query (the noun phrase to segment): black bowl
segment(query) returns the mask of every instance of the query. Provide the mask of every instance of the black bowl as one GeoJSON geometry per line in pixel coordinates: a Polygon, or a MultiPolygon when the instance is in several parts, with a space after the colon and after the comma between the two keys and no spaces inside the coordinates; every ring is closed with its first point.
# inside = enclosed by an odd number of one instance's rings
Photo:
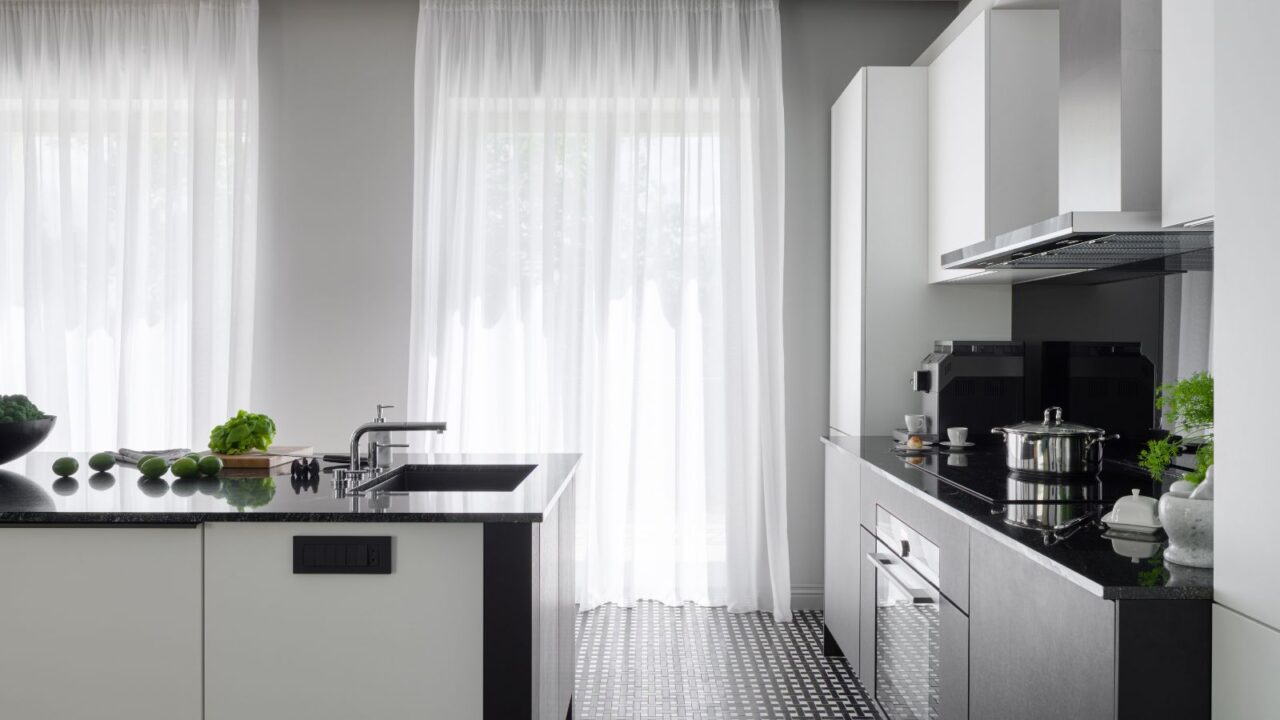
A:
{"type": "Polygon", "coordinates": [[[27,421],[0,423],[0,464],[4,464],[23,456],[35,448],[46,439],[55,424],[56,416],[46,416],[40,419],[27,421]]]}

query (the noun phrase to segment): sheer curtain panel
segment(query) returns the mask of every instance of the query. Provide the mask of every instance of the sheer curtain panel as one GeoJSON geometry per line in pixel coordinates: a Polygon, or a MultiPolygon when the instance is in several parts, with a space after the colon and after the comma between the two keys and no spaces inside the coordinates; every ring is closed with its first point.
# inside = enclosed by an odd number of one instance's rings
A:
{"type": "Polygon", "coordinates": [[[0,393],[23,392],[59,420],[46,449],[95,450],[118,447],[169,447],[203,441],[211,427],[247,400],[251,349],[257,166],[257,5],[255,0],[0,0],[0,393]]]}
{"type": "Polygon", "coordinates": [[[571,451],[585,454],[578,478],[578,594],[583,608],[645,599],[769,610],[790,619],[782,381],[783,125],[778,8],[772,0],[422,0],[416,70],[416,161],[410,397],[410,415],[449,421],[449,432],[435,441],[441,449],[476,451],[571,451]]]}

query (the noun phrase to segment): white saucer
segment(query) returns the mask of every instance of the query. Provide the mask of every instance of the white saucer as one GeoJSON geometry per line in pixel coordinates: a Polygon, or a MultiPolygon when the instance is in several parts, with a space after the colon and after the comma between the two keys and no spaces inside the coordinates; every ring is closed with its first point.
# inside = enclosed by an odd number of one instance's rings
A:
{"type": "Polygon", "coordinates": [[[902,453],[916,453],[923,454],[932,452],[935,450],[928,445],[920,448],[911,448],[904,444],[898,444],[900,445],[895,445],[894,450],[902,453]]]}
{"type": "Polygon", "coordinates": [[[1115,522],[1111,520],[1112,513],[1108,513],[1100,519],[1106,526],[1111,529],[1122,532],[1144,535],[1151,535],[1157,533],[1162,529],[1162,525],[1149,526],[1115,522]]]}
{"type": "Polygon", "coordinates": [[[955,448],[964,448],[973,447],[977,444],[973,442],[956,443],[946,442],[945,441],[940,443],[942,445],[946,447],[955,448]]]}

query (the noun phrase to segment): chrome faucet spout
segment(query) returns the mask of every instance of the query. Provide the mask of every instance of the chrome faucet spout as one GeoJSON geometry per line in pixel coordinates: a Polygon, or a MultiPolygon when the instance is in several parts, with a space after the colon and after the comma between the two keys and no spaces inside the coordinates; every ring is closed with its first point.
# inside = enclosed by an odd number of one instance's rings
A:
{"type": "MultiPolygon", "coordinates": [[[[335,472],[334,481],[335,496],[340,498],[352,494],[358,494],[363,488],[377,483],[361,482],[372,476],[376,481],[379,468],[376,468],[378,443],[370,441],[368,467],[363,467],[361,462],[360,443],[363,436],[371,432],[431,432],[442,433],[447,430],[446,422],[408,421],[394,422],[381,419],[359,425],[352,434],[350,441],[348,467],[339,469],[335,472]]],[[[390,446],[384,444],[380,447],[407,447],[402,445],[390,446]]]]}
{"type": "Polygon", "coordinates": [[[360,470],[360,440],[367,433],[376,431],[389,432],[431,432],[442,433],[446,431],[448,425],[444,422],[406,421],[399,422],[389,421],[373,421],[362,424],[353,432],[350,442],[350,458],[349,469],[353,472],[360,470]]]}

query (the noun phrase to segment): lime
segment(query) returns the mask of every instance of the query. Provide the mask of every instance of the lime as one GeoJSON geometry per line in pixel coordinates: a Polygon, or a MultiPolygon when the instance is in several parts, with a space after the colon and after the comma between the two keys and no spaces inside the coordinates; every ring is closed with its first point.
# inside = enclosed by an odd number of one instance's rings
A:
{"type": "Polygon", "coordinates": [[[137,467],[141,468],[143,464],[149,460],[157,458],[157,456],[151,454],[147,454],[142,456],[137,460],[136,465],[137,467]]]}
{"type": "Polygon", "coordinates": [[[66,477],[73,475],[79,470],[79,463],[75,458],[69,457],[62,457],[55,460],[52,465],[53,472],[59,476],[66,477]]]}
{"type": "Polygon", "coordinates": [[[221,459],[214,455],[209,455],[200,459],[198,463],[199,471],[204,474],[211,476],[216,475],[222,470],[223,466],[221,459]]]}
{"type": "Polygon", "coordinates": [[[103,472],[112,469],[116,462],[114,456],[109,453],[101,452],[91,456],[88,461],[88,466],[95,471],[103,472]]]}
{"type": "Polygon", "coordinates": [[[168,465],[163,459],[156,457],[152,457],[140,463],[139,469],[145,477],[153,479],[162,477],[168,469],[168,465]]]}
{"type": "Polygon", "coordinates": [[[198,463],[202,456],[198,453],[192,452],[183,457],[189,458],[198,463]]]}
{"type": "Polygon", "coordinates": [[[179,478],[193,478],[200,473],[198,462],[189,457],[183,457],[174,462],[170,469],[175,476],[179,478]]]}

